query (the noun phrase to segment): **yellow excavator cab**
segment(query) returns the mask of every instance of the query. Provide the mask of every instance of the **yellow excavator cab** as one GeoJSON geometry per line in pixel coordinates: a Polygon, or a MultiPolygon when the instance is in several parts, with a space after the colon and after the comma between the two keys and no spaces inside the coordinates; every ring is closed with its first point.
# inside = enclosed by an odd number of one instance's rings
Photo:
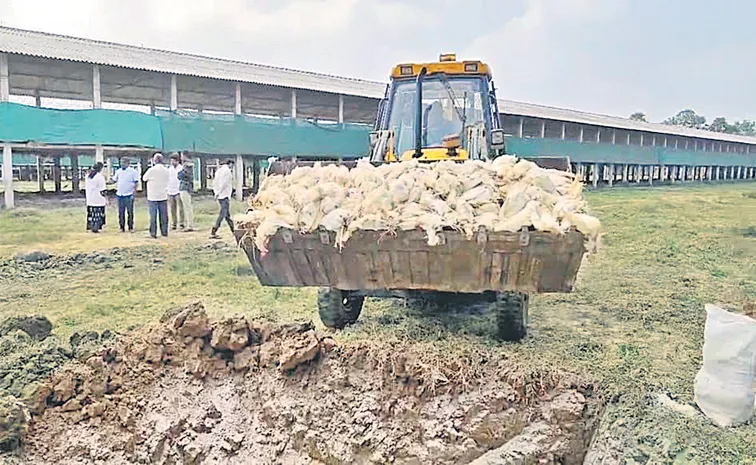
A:
{"type": "Polygon", "coordinates": [[[497,99],[489,66],[481,61],[457,61],[455,54],[442,54],[437,62],[400,64],[393,68],[385,96],[381,103],[371,138],[371,160],[375,162],[390,162],[416,159],[429,161],[446,160],[488,159],[504,153],[504,135],[500,124],[497,99]]]}

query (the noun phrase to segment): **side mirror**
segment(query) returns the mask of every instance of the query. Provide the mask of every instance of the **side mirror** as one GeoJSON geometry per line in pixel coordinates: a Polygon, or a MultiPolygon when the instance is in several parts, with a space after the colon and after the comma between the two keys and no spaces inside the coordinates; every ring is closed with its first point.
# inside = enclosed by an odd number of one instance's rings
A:
{"type": "Polygon", "coordinates": [[[493,129],[491,132],[491,147],[494,149],[503,149],[505,145],[505,137],[503,129],[493,129]]]}

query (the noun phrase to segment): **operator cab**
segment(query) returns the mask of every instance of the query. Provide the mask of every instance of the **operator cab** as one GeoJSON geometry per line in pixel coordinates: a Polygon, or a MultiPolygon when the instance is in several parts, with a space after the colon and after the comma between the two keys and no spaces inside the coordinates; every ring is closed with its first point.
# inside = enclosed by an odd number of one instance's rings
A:
{"type": "Polygon", "coordinates": [[[500,124],[498,107],[493,80],[488,66],[480,61],[457,61],[454,54],[440,56],[439,62],[420,64],[401,64],[393,69],[385,97],[381,102],[371,137],[371,161],[378,162],[418,159],[423,160],[443,160],[490,159],[504,153],[504,134],[500,124]]]}

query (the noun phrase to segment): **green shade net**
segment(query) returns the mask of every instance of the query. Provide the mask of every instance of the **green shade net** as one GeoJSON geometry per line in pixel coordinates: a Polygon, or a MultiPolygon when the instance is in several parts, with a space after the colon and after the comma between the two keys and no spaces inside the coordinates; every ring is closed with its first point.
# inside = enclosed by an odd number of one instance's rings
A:
{"type": "Polygon", "coordinates": [[[36,143],[70,145],[101,145],[143,147],[160,147],[162,138],[159,121],[156,117],[139,112],[101,109],[83,110],[62,110],[39,108],[13,103],[0,103],[0,141],[20,143],[32,142],[36,143]]]}
{"type": "Polygon", "coordinates": [[[368,137],[372,127],[356,124],[329,124],[315,123],[302,120],[256,117],[244,115],[223,115],[182,112],[175,113],[161,112],[159,114],[163,137],[162,149],[167,152],[186,151],[214,154],[243,154],[286,157],[299,156],[309,156],[327,158],[353,158],[366,156],[368,149],[368,137]]]}
{"type": "Polygon", "coordinates": [[[604,163],[653,165],[744,166],[756,166],[756,154],[713,152],[698,152],[682,150],[667,149],[663,147],[657,147],[587,143],[557,139],[524,138],[508,137],[506,141],[506,150],[508,154],[524,157],[540,157],[569,156],[571,162],[580,163],[604,163]]]}

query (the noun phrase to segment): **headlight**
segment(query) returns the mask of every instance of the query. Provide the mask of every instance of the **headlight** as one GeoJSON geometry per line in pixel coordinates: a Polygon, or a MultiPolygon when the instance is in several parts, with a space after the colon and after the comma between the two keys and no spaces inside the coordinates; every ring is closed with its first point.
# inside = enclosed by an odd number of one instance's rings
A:
{"type": "Polygon", "coordinates": [[[499,148],[504,145],[505,141],[504,131],[501,129],[494,129],[491,133],[491,143],[494,148],[499,148]]]}

